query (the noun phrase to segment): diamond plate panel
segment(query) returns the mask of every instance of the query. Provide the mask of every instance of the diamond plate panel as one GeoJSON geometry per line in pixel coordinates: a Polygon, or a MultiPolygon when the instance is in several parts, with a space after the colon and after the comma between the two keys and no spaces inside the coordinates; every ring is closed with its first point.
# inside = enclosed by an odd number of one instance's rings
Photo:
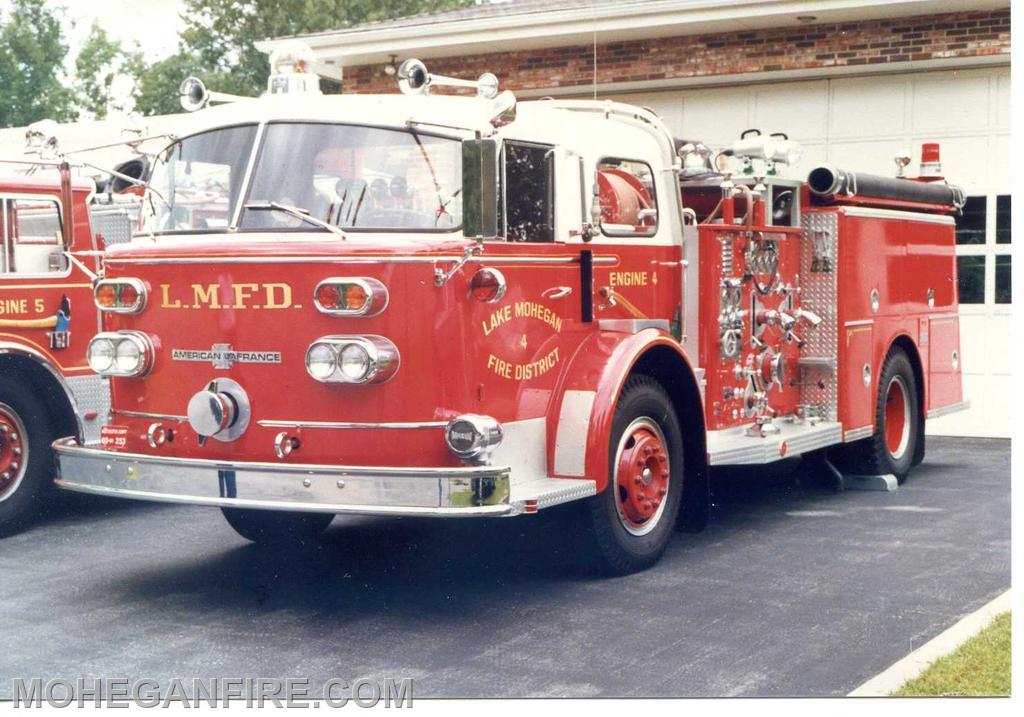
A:
{"type": "Polygon", "coordinates": [[[822,417],[832,421],[837,420],[838,392],[837,362],[838,356],[838,213],[834,211],[816,211],[803,214],[803,233],[801,241],[801,304],[823,319],[818,327],[807,331],[805,344],[801,352],[801,358],[831,360],[831,371],[802,367],[802,383],[810,383],[801,387],[801,403],[820,407],[822,417]],[[813,384],[820,379],[825,382],[824,390],[813,384]],[[829,261],[822,261],[822,249],[827,256],[829,261]]]}
{"type": "Polygon", "coordinates": [[[135,220],[128,208],[120,207],[105,207],[91,209],[90,218],[94,234],[102,235],[107,246],[129,242],[132,237],[132,229],[135,220]]]}
{"type": "Polygon", "coordinates": [[[111,401],[108,381],[97,375],[91,375],[67,378],[67,383],[75,399],[79,416],[82,420],[82,424],[84,428],[84,439],[86,445],[98,445],[100,440],[100,427],[109,421],[111,401]],[[94,420],[85,420],[84,415],[93,411],[97,414],[94,420]]]}

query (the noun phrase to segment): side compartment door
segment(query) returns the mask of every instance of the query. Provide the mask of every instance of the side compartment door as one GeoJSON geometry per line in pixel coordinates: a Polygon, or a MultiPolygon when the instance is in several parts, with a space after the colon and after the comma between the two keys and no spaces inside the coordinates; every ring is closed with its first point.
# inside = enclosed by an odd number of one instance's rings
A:
{"type": "Polygon", "coordinates": [[[927,411],[959,403],[963,400],[960,366],[959,316],[954,314],[931,317],[928,318],[929,350],[928,389],[927,394],[928,400],[927,411]]]}
{"type": "Polygon", "coordinates": [[[869,436],[873,431],[877,376],[881,367],[873,364],[873,323],[868,320],[846,322],[840,335],[840,365],[842,369],[839,382],[839,415],[843,425],[844,439],[850,441],[869,436]]]}

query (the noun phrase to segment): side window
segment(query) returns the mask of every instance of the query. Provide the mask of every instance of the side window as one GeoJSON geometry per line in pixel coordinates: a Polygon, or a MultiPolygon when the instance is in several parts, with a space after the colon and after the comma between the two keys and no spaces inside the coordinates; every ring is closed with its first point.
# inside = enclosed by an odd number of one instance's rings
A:
{"type": "Polygon", "coordinates": [[[983,304],[985,300],[985,269],[986,257],[982,255],[961,255],[956,257],[959,289],[959,304],[983,304]]]}
{"type": "Polygon", "coordinates": [[[505,235],[509,241],[524,242],[554,242],[554,152],[553,147],[512,141],[507,141],[504,146],[504,209],[505,235]]]}
{"type": "Polygon", "coordinates": [[[40,198],[7,198],[3,203],[4,207],[3,260],[0,267],[5,273],[30,274],[44,274],[64,271],[67,267],[61,237],[61,220],[59,206],[55,200],[40,198]]]}
{"type": "Polygon", "coordinates": [[[653,172],[647,163],[634,160],[607,158],[600,161],[597,166],[597,181],[602,220],[601,224],[602,232],[608,236],[652,236],[657,230],[658,214],[653,172]]]}
{"type": "Polygon", "coordinates": [[[1011,195],[981,195],[968,197],[961,213],[956,220],[956,243],[959,295],[959,304],[995,305],[1010,304],[1012,300],[1011,257],[1011,195]]]}
{"type": "Polygon", "coordinates": [[[982,245],[986,243],[986,226],[987,196],[969,196],[966,200],[956,224],[956,245],[982,245]]]}

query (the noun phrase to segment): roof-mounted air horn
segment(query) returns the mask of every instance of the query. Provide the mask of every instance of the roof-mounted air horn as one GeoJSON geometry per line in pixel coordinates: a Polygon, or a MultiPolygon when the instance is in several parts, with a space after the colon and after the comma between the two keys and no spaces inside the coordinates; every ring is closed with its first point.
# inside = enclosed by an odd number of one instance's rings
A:
{"type": "Polygon", "coordinates": [[[497,77],[491,73],[484,73],[475,81],[430,74],[422,60],[411,58],[404,61],[397,70],[397,79],[400,90],[405,94],[428,94],[433,86],[444,86],[474,89],[479,97],[487,99],[495,99],[499,93],[497,77]]]}

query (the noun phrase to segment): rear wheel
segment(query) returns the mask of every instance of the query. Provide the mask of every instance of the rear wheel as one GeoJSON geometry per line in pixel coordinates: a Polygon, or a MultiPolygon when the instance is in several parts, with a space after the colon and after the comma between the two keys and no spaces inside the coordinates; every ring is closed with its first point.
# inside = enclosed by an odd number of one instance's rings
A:
{"type": "Polygon", "coordinates": [[[240,535],[248,540],[262,545],[299,546],[316,543],[333,518],[334,514],[294,512],[232,508],[222,508],[222,512],[229,525],[240,535]]]}
{"type": "Polygon", "coordinates": [[[26,386],[24,382],[16,382],[8,378],[0,378],[0,537],[10,535],[24,528],[39,511],[53,487],[54,465],[50,446],[54,439],[49,419],[44,406],[26,386]]]}
{"type": "Polygon", "coordinates": [[[920,424],[918,390],[911,362],[903,350],[896,348],[890,352],[883,365],[879,379],[878,392],[876,399],[875,434],[869,438],[847,447],[848,466],[855,471],[870,474],[893,474],[899,482],[903,482],[919,456],[920,424]]]}
{"type": "Polygon", "coordinates": [[[590,547],[595,563],[603,572],[619,575],[645,569],[659,560],[672,536],[683,493],[684,460],[681,427],[670,400],[660,385],[651,378],[641,376],[630,379],[623,390],[613,419],[609,458],[609,485],[603,492],[589,499],[585,509],[586,522],[591,534],[590,547]]]}

